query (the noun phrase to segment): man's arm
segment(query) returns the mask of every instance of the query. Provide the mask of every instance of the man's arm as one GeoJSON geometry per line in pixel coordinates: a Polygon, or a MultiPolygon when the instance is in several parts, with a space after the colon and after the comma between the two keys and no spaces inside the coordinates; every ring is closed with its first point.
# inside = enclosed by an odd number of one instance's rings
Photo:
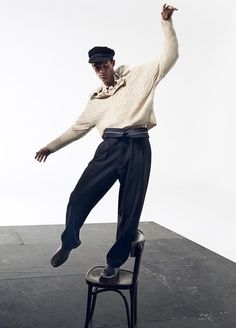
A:
{"type": "Polygon", "coordinates": [[[76,140],[77,140],[85,135],[87,132],[95,126],[92,124],[87,120],[85,111],[84,111],[72,126],[62,134],[51,142],[45,147],[41,148],[37,153],[36,151],[35,159],[41,162],[41,161],[45,162],[48,156],[52,153],[58,150],[76,140]]]}
{"type": "Polygon", "coordinates": [[[141,76],[142,76],[142,80],[145,80],[145,86],[148,87],[147,82],[149,82],[151,87],[158,84],[163,77],[165,76],[175,63],[178,57],[178,42],[175,31],[173,26],[172,17],[174,10],[178,10],[175,7],[169,6],[164,5],[161,14],[161,22],[164,34],[164,44],[163,49],[161,55],[156,59],[152,61],[135,67],[131,69],[133,80],[135,80],[141,76]]]}
{"type": "Polygon", "coordinates": [[[162,24],[164,35],[164,48],[161,56],[158,61],[158,70],[156,75],[155,78],[157,82],[165,76],[175,63],[178,58],[178,42],[172,21],[172,16],[174,11],[177,10],[175,7],[171,6],[165,4],[161,13],[162,19],[162,24]]]}

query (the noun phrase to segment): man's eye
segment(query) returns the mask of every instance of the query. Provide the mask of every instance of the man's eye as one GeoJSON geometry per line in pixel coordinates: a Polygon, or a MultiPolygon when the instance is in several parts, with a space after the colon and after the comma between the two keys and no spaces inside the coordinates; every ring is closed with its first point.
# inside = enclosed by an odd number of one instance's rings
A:
{"type": "Polygon", "coordinates": [[[96,70],[104,69],[108,69],[109,68],[109,64],[106,64],[102,65],[98,65],[94,66],[96,70]]]}

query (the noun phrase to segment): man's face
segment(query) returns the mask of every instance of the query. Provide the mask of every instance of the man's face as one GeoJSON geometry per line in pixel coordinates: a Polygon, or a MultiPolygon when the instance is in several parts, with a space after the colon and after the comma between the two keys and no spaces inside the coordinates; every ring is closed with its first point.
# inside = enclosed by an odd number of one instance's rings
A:
{"type": "Polygon", "coordinates": [[[100,62],[92,64],[93,67],[97,75],[102,81],[104,84],[108,86],[113,84],[114,82],[114,69],[115,61],[113,60],[110,61],[100,62]]]}

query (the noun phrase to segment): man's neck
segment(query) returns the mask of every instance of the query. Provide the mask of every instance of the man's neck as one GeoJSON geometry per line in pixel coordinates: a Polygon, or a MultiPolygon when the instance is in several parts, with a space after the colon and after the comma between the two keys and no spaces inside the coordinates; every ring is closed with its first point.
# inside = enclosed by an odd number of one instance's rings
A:
{"type": "Polygon", "coordinates": [[[107,83],[104,83],[105,87],[109,88],[110,86],[114,86],[115,84],[115,79],[113,79],[113,80],[107,83]]]}

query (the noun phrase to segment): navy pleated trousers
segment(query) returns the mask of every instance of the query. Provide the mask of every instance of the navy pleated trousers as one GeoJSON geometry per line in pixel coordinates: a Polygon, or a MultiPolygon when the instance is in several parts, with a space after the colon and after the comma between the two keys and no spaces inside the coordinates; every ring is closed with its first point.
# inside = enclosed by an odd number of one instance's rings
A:
{"type": "Polygon", "coordinates": [[[71,194],[67,208],[66,219],[66,225],[61,237],[63,246],[67,249],[72,249],[77,247],[81,244],[80,237],[80,229],[91,210],[106,193],[118,179],[120,184],[118,207],[118,219],[116,237],[116,241],[107,254],[107,263],[113,267],[119,267],[126,261],[129,256],[131,243],[137,230],[143,206],[149,178],[151,163],[151,150],[148,133],[146,128],[116,129],[110,128],[105,130],[102,141],[98,147],[93,158],[89,163],[71,194]]]}

